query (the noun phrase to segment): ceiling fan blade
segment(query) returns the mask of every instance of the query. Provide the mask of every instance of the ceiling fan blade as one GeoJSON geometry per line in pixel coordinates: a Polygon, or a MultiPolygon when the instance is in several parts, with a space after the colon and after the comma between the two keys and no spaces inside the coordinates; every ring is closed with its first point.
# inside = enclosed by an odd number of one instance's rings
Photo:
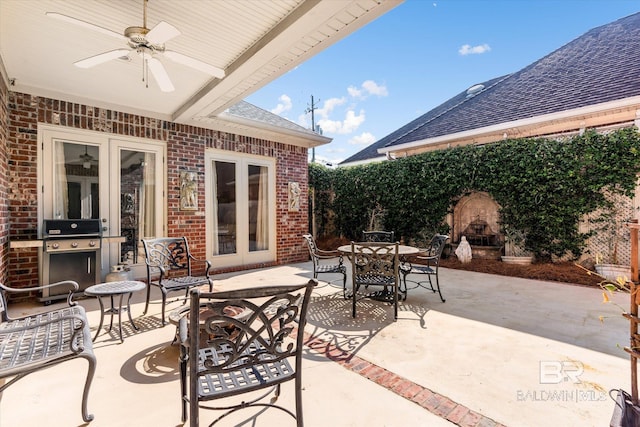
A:
{"type": "Polygon", "coordinates": [[[128,40],[124,35],[94,24],[89,23],[69,16],[54,12],[46,12],[45,15],[60,20],[70,23],[95,31],[99,32],[106,35],[126,41],[128,40]]]}
{"type": "Polygon", "coordinates": [[[172,51],[166,51],[162,54],[171,60],[177,63],[188,66],[215,77],[221,79],[225,76],[225,72],[222,68],[215,67],[206,63],[191,57],[172,51]]]}
{"type": "Polygon", "coordinates": [[[171,92],[175,90],[175,89],[164,67],[160,61],[156,58],[151,57],[147,59],[147,63],[150,70],[156,82],[160,88],[164,92],[171,92]]]}
{"type": "Polygon", "coordinates": [[[113,59],[128,55],[131,50],[125,49],[118,49],[106,52],[93,56],[80,60],[74,63],[74,65],[80,68],[90,68],[113,59]]]}
{"type": "Polygon", "coordinates": [[[145,38],[152,44],[163,44],[169,40],[181,34],[181,33],[177,28],[170,24],[164,21],[161,21],[146,34],[145,38]]]}

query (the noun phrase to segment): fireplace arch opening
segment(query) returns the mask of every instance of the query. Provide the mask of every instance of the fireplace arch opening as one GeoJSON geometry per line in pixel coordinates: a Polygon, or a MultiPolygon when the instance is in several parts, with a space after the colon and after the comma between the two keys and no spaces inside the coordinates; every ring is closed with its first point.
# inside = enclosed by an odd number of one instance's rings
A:
{"type": "Polygon", "coordinates": [[[472,247],[473,258],[500,259],[502,248],[504,244],[504,236],[500,233],[499,218],[499,205],[488,193],[477,191],[461,197],[453,209],[452,241],[456,246],[460,241],[463,235],[472,247]]]}

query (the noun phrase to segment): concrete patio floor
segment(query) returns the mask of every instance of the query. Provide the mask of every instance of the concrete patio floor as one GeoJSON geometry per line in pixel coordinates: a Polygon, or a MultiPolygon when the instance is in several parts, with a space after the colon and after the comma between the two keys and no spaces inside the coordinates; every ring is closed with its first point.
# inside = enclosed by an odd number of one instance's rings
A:
{"type": "MultiPolygon", "coordinates": [[[[599,289],[453,270],[442,269],[441,282],[446,304],[430,291],[421,288],[410,291],[408,299],[400,304],[399,318],[394,323],[392,306],[377,301],[360,301],[356,319],[350,316],[350,301],[343,300],[340,279],[328,284],[330,276],[322,275],[311,304],[306,331],[310,337],[303,366],[303,398],[305,426],[323,426],[604,426],[609,424],[614,405],[607,392],[612,388],[630,389],[629,360],[619,346],[627,344],[629,327],[617,306],[603,303],[599,289]],[[601,315],[608,316],[603,323],[598,320],[601,315]]],[[[89,398],[89,411],[96,416],[90,426],[180,426],[179,380],[177,366],[178,348],[171,344],[176,329],[171,325],[160,327],[159,292],[148,314],[142,318],[144,292],[134,294],[132,313],[141,330],[135,331],[127,322],[123,322],[124,341],[121,345],[116,332],[101,334],[94,344],[98,366],[89,398]]],[[[0,401],[0,426],[83,426],[80,410],[81,392],[86,372],[86,361],[76,360],[28,376],[6,390],[0,401]]],[[[216,290],[263,285],[305,283],[311,276],[311,263],[290,265],[214,276],[216,290]]],[[[283,426],[296,424],[280,411],[270,410],[256,414],[244,411],[221,425],[283,426]]],[[[79,300],[87,309],[94,332],[99,319],[97,300],[89,298],[79,300]]],[[[293,391],[287,384],[278,402],[293,408],[293,391]]],[[[13,315],[35,308],[31,305],[17,304],[9,308],[13,315]]],[[[628,307],[626,295],[617,295],[612,299],[622,307],[628,307]]],[[[210,411],[201,411],[201,420],[212,420],[210,411]]],[[[169,308],[180,306],[176,301],[169,308]]]]}

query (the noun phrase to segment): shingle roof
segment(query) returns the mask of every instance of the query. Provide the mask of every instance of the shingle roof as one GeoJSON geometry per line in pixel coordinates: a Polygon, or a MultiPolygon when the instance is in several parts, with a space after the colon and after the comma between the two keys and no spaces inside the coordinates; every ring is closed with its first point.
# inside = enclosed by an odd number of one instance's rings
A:
{"type": "Polygon", "coordinates": [[[227,111],[228,114],[242,118],[262,123],[271,126],[283,128],[303,133],[308,133],[313,136],[318,135],[310,129],[308,129],[278,115],[265,110],[245,101],[241,101],[236,104],[232,105],[227,111]]]}
{"type": "Polygon", "coordinates": [[[483,91],[468,98],[466,90],[342,162],[349,163],[379,157],[378,149],[479,128],[577,108],[640,95],[640,12],[589,31],[583,35],[523,69],[515,73],[485,82],[483,91]]]}

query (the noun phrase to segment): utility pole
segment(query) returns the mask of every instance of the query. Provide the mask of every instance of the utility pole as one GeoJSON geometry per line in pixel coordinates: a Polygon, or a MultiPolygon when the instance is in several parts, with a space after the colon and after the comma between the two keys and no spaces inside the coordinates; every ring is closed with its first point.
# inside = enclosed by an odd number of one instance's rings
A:
{"type": "MultiPolygon", "coordinates": [[[[310,107],[305,110],[306,113],[311,113],[312,129],[313,132],[317,132],[315,125],[314,111],[317,109],[317,105],[314,101],[314,98],[312,94],[311,96],[311,103],[310,107]]],[[[312,147],[312,157],[311,162],[314,163],[315,161],[315,147],[312,147]]]]}

